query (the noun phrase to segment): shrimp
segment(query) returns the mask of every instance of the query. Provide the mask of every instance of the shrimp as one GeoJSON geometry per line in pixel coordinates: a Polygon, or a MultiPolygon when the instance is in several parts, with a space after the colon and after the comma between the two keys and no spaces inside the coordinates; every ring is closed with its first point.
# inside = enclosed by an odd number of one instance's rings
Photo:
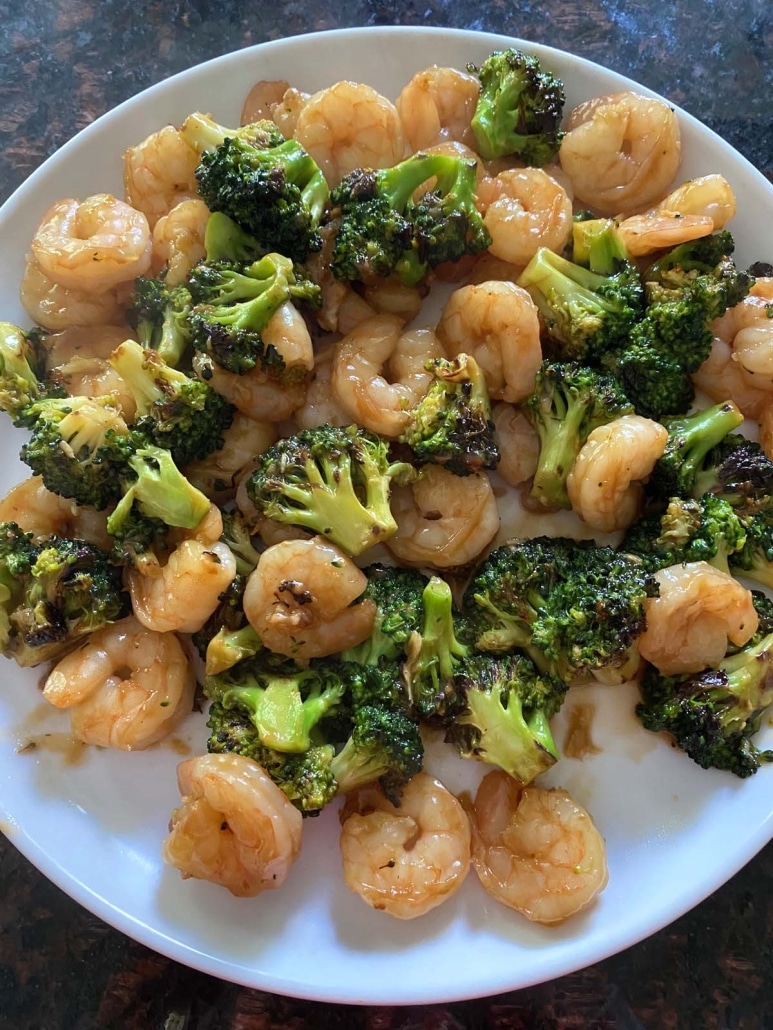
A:
{"type": "Polygon", "coordinates": [[[761,448],[767,457],[773,460],[773,402],[767,404],[760,415],[759,440],[761,448]]]}
{"type": "Polygon", "coordinates": [[[573,510],[593,529],[603,532],[610,532],[626,528],[631,525],[638,515],[644,493],[642,482],[651,473],[658,458],[663,454],[668,438],[668,431],[660,423],[635,415],[626,415],[596,429],[588,436],[567,476],[567,490],[573,510]]]}
{"type": "Polygon", "coordinates": [[[98,294],[63,286],[46,275],[32,253],[26,256],[20,291],[20,300],[26,312],[35,323],[52,332],[57,332],[73,327],[95,326],[118,321],[123,313],[123,299],[117,290],[111,290],[98,294]]]}
{"type": "Polygon", "coordinates": [[[420,330],[411,334],[401,334],[403,322],[398,316],[382,314],[373,316],[361,322],[335,346],[331,382],[335,401],[358,425],[389,438],[397,438],[409,422],[409,410],[426,394],[433,376],[423,367],[429,359],[443,356],[444,350],[431,330],[420,330]],[[392,374],[388,380],[384,374],[385,369],[392,374]]]}
{"type": "Polygon", "coordinates": [[[523,271],[523,267],[514,265],[494,256],[490,251],[486,250],[476,255],[471,271],[467,278],[467,285],[479,285],[485,282],[494,281],[510,282],[516,284],[523,271]]]}
{"type": "Polygon", "coordinates": [[[272,108],[272,118],[282,134],[288,139],[295,135],[296,129],[301,112],[309,99],[310,95],[290,86],[283,95],[279,103],[272,108]]]}
{"type": "Polygon", "coordinates": [[[97,194],[80,201],[69,198],[57,201],[45,214],[32,239],[31,248],[35,258],[45,275],[60,286],[89,293],[102,293],[145,274],[150,269],[152,246],[150,227],[144,214],[109,194],[97,194]]]}
{"type": "Polygon", "coordinates": [[[0,522],[15,522],[26,533],[31,533],[36,541],[52,536],[84,540],[106,551],[111,550],[115,541],[107,532],[107,514],[91,508],[79,506],[72,500],[47,490],[40,476],[32,476],[15,485],[0,501],[0,522]]]}
{"type": "Polygon", "coordinates": [[[124,154],[124,189],[127,202],[145,214],[151,228],[180,202],[198,197],[198,191],[195,174],[200,158],[197,149],[187,142],[179,130],[171,125],[166,125],[135,146],[128,148],[124,154]]]}
{"type": "Polygon", "coordinates": [[[392,167],[405,157],[406,146],[400,117],[394,105],[369,86],[348,81],[341,81],[310,96],[303,105],[297,120],[294,137],[316,161],[331,186],[337,185],[343,177],[359,167],[379,169],[392,167]]]}
{"type": "Polygon", "coordinates": [[[243,601],[245,615],[266,647],[272,651],[302,660],[324,656],[350,648],[364,641],[374,629],[375,605],[368,599],[355,603],[367,586],[367,578],[345,553],[320,535],[309,539],[283,541],[267,548],[247,580],[243,601]]]}
{"type": "Polygon", "coordinates": [[[535,922],[547,925],[558,924],[584,910],[608,883],[605,842],[587,811],[561,788],[547,790],[533,786],[524,787],[502,770],[494,770],[484,777],[476,793],[473,808],[472,864],[485,890],[491,897],[535,922]]]}
{"type": "Polygon", "coordinates": [[[516,403],[525,400],[534,389],[537,373],[542,361],[539,320],[536,306],[526,290],[511,282],[490,281],[461,287],[451,294],[444,308],[436,332],[451,357],[464,353],[474,358],[483,371],[491,398],[516,403]]]}
{"type": "Polygon", "coordinates": [[[542,169],[534,168],[503,170],[494,181],[498,195],[487,206],[484,217],[484,224],[491,237],[490,252],[495,256],[511,264],[525,266],[541,246],[557,252],[563,251],[571,235],[573,220],[572,202],[563,187],[542,169]]]}
{"type": "Polygon", "coordinates": [[[364,300],[375,313],[391,314],[399,317],[404,324],[410,322],[420,314],[422,299],[418,289],[404,284],[394,277],[387,277],[365,287],[364,291],[364,300]]]}
{"type": "Polygon", "coordinates": [[[721,174],[713,173],[685,181],[661,200],[654,210],[674,213],[684,216],[694,216],[707,217],[711,219],[715,230],[721,229],[734,217],[737,207],[735,194],[730,184],[721,174]]]}
{"type": "Polygon", "coordinates": [[[295,423],[300,429],[309,429],[323,425],[344,426],[351,424],[351,416],[338,402],[332,390],[332,375],[336,344],[328,343],[317,349],[313,377],[307,391],[304,403],[293,415],[295,423]]]}
{"type": "Polygon", "coordinates": [[[458,799],[428,772],[419,772],[404,788],[398,808],[389,801],[376,786],[361,788],[349,794],[340,815],[342,826],[339,840],[345,885],[373,908],[400,919],[411,919],[425,914],[451,897],[462,885],[470,869],[471,833],[468,817],[458,799]]]}
{"type": "Polygon", "coordinates": [[[711,327],[713,334],[728,344],[732,344],[736,336],[741,330],[771,323],[770,311],[773,300],[773,277],[761,277],[756,279],[747,296],[739,303],[727,310],[725,314],[712,322],[711,327]]]}
{"type": "Polygon", "coordinates": [[[136,402],[121,376],[110,364],[108,360],[114,349],[122,342],[132,337],[132,330],[118,325],[72,327],[47,336],[41,342],[47,353],[48,374],[50,381],[71,396],[112,397],[128,423],[134,420],[136,412],[136,402]]]}
{"type": "Polygon", "coordinates": [[[488,477],[483,472],[460,478],[441,466],[427,464],[412,485],[394,487],[392,493],[392,511],[398,526],[396,533],[385,544],[400,563],[412,566],[448,569],[464,566],[478,557],[492,541],[499,529],[500,521],[496,500],[488,477]]]}
{"type": "Polygon", "coordinates": [[[118,345],[128,339],[132,338],[132,331],[129,327],[118,324],[107,324],[71,327],[46,335],[41,341],[47,355],[47,368],[57,368],[65,365],[73,359],[94,358],[107,360],[118,345]]]}
{"type": "Polygon", "coordinates": [[[84,743],[127,751],[143,749],[166,736],[192,709],[195,687],[194,669],[181,643],[174,634],[160,633],[148,629],[131,617],[93,631],[80,646],[60,660],[48,677],[42,694],[55,707],[69,709],[73,735],[84,743]]]}
{"type": "Polygon", "coordinates": [[[654,573],[659,585],[659,596],[646,600],[646,629],[638,638],[638,652],[665,676],[696,672],[715,667],[725,655],[728,641],[740,648],[753,636],[758,626],[758,616],[752,601],[752,593],[727,573],[703,561],[698,561],[664,568],[654,573]]]}
{"type": "Polygon", "coordinates": [[[397,99],[396,105],[411,152],[416,152],[449,141],[456,141],[471,146],[474,141],[471,128],[471,121],[476,108],[480,87],[478,79],[472,74],[448,67],[432,66],[419,72],[404,86],[397,99]]]}
{"type": "Polygon", "coordinates": [[[255,420],[237,411],[232,423],[223,433],[223,445],[206,457],[189,463],[184,470],[187,480],[217,503],[221,504],[234,497],[241,472],[276,441],[276,427],[268,422],[255,420]]]}
{"type": "Polygon", "coordinates": [[[163,566],[154,563],[126,569],[126,578],[135,617],[144,627],[159,632],[174,632],[193,633],[200,630],[219,603],[220,597],[236,576],[236,560],[229,547],[217,539],[222,532],[222,516],[213,504],[199,527],[189,532],[174,548],[163,566]]]}
{"type": "Polygon", "coordinates": [[[260,120],[272,120],[272,111],[281,101],[284,95],[289,88],[289,84],[286,80],[276,79],[274,80],[260,80],[253,85],[244,100],[240,116],[240,125],[249,125],[260,120]]]}
{"type": "Polygon", "coordinates": [[[734,360],[733,350],[730,344],[715,335],[708,358],[693,375],[695,385],[717,403],[722,403],[730,399],[747,418],[759,419],[771,400],[771,393],[752,385],[740,364],[734,360]]]}
{"type": "Polygon", "coordinates": [[[177,778],[183,804],[172,813],[169,835],[163,843],[163,859],[181,872],[183,878],[199,878],[222,886],[238,897],[250,897],[282,886],[300,852],[302,840],[302,815],[254,760],[236,754],[209,754],[188,759],[178,765],[177,778]]]}
{"type": "Polygon", "coordinates": [[[500,460],[496,470],[509,485],[517,486],[525,482],[533,476],[538,464],[540,445],[537,433],[520,410],[504,402],[499,402],[492,407],[492,418],[495,428],[495,436],[500,452],[500,460]]]}
{"type": "Polygon", "coordinates": [[[664,196],[679,168],[681,156],[680,130],[676,114],[665,101],[626,91],[595,98],[580,104],[570,112],[559,153],[559,163],[570,179],[577,200],[603,215],[628,215],[644,210],[664,196]]]}
{"type": "Polygon", "coordinates": [[[152,235],[152,274],[157,277],[163,272],[165,281],[171,287],[185,282],[192,268],[205,257],[204,236],[210,213],[205,203],[199,199],[188,199],[180,202],[156,222],[152,235]]]}

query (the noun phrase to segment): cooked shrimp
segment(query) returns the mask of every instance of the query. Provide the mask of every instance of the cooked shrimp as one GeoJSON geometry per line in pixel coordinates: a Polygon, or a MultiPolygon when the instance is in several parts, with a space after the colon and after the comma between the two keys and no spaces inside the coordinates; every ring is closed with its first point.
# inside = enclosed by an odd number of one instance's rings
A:
{"type": "Polygon", "coordinates": [[[200,158],[198,152],[175,127],[168,125],[150,135],[140,143],[126,150],[124,156],[124,188],[127,201],[135,208],[143,212],[152,228],[161,217],[165,215],[181,202],[198,196],[195,172],[200,158]]]}
{"type": "Polygon", "coordinates": [[[523,271],[523,266],[517,266],[496,257],[488,249],[476,256],[467,279],[467,285],[478,285],[491,281],[504,281],[516,284],[523,271]]]}
{"type": "Polygon", "coordinates": [[[257,763],[238,754],[208,754],[186,760],[178,765],[177,776],[183,804],[172,813],[169,835],[163,844],[163,859],[187,878],[202,879],[225,887],[236,897],[250,897],[282,886],[300,852],[302,840],[302,815],[257,763]]]}
{"type": "Polygon", "coordinates": [[[307,386],[306,381],[284,384],[265,374],[258,365],[243,375],[225,370],[199,353],[193,359],[194,369],[201,378],[246,416],[257,421],[280,422],[290,417],[304,402],[307,386]]]}
{"type": "Polygon", "coordinates": [[[190,462],[184,469],[186,479],[219,505],[234,497],[241,472],[276,441],[276,428],[271,422],[257,421],[237,411],[232,423],[223,433],[223,445],[205,458],[190,462]]]}
{"type": "Polygon", "coordinates": [[[758,616],[753,604],[751,591],[743,587],[733,576],[704,562],[693,562],[664,568],[655,573],[660,588],[659,596],[646,601],[646,617],[647,627],[638,640],[638,648],[642,657],[654,665],[665,676],[695,672],[716,666],[725,655],[729,641],[740,648],[754,635],[758,625],[758,616]]]}
{"type": "Polygon", "coordinates": [[[500,522],[496,500],[489,480],[485,473],[459,477],[441,466],[427,464],[412,485],[394,487],[392,493],[392,511],[398,526],[397,532],[386,542],[388,547],[401,564],[447,569],[464,566],[478,557],[492,541],[498,531],[500,522]]]}
{"type": "Polygon", "coordinates": [[[367,586],[367,578],[342,550],[318,535],[309,539],[284,541],[266,549],[247,582],[243,600],[244,612],[265,646],[272,651],[302,660],[324,656],[348,649],[365,640],[372,632],[376,607],[370,599],[355,603],[367,586]]]}
{"type": "Polygon", "coordinates": [[[560,165],[569,176],[577,200],[603,215],[627,215],[642,211],[664,196],[678,170],[681,156],[679,123],[675,113],[664,101],[627,91],[594,98],[574,108],[569,116],[559,153],[560,165]]]}
{"type": "Polygon", "coordinates": [[[32,253],[26,256],[20,291],[20,300],[26,312],[35,323],[53,332],[64,330],[70,327],[97,326],[119,320],[123,312],[122,299],[116,289],[97,294],[80,289],[72,289],[55,282],[45,274],[32,253]]]}
{"type": "Polygon", "coordinates": [[[425,914],[452,896],[462,885],[470,869],[471,830],[467,815],[457,798],[428,772],[419,772],[405,787],[398,807],[389,802],[376,786],[362,788],[349,794],[341,813],[340,846],[345,884],[373,908],[400,919],[411,919],[425,914]]]}
{"type": "Polygon", "coordinates": [[[146,273],[150,268],[152,244],[149,224],[144,214],[109,194],[97,194],[82,201],[68,198],[58,201],[46,212],[31,241],[32,251],[43,273],[54,282],[69,289],[99,294],[146,273]]]}
{"type": "Polygon", "coordinates": [[[732,346],[715,335],[708,358],[693,375],[694,384],[718,404],[730,399],[747,418],[759,419],[765,409],[771,403],[771,393],[752,385],[740,364],[734,360],[732,346]]]}
{"type": "Polygon", "coordinates": [[[111,397],[126,421],[131,422],[136,414],[136,400],[117,371],[104,358],[83,356],[73,358],[63,364],[50,369],[48,376],[51,383],[61,388],[70,396],[111,397]]]}
{"type": "Polygon", "coordinates": [[[572,202],[563,187],[541,168],[523,168],[504,171],[496,176],[497,197],[487,205],[483,221],[492,239],[489,249],[494,256],[515,265],[526,265],[541,246],[559,252],[563,250],[571,235],[573,220],[572,202]]]}
{"type": "Polygon", "coordinates": [[[756,279],[747,296],[738,304],[728,309],[724,315],[712,322],[711,328],[714,335],[729,344],[733,343],[737,334],[743,329],[769,324],[771,320],[770,312],[773,301],[773,277],[761,277],[756,279]]]}
{"type": "Polygon", "coordinates": [[[495,899],[535,922],[548,925],[560,923],[584,910],[606,885],[608,878],[605,842],[587,811],[560,788],[547,790],[532,786],[524,787],[502,770],[494,770],[484,777],[476,794],[473,809],[472,864],[486,892],[495,899]]]}
{"type": "Polygon", "coordinates": [[[711,218],[715,230],[723,228],[735,215],[737,206],[735,194],[729,182],[720,174],[713,173],[686,181],[663,198],[654,210],[674,213],[684,216],[697,216],[711,218]]]}
{"type": "Polygon", "coordinates": [[[764,409],[760,415],[759,436],[759,442],[762,449],[768,458],[773,459],[773,400],[764,409]]]}
{"type": "Polygon", "coordinates": [[[631,216],[619,222],[618,231],[621,239],[631,256],[643,256],[701,238],[714,232],[714,222],[709,216],[676,214],[663,210],[655,210],[644,214],[631,216]]]}
{"type": "Polygon", "coordinates": [[[492,407],[492,418],[495,428],[495,436],[500,452],[500,459],[497,470],[504,480],[512,486],[517,486],[525,482],[533,476],[537,467],[540,448],[539,439],[535,430],[518,408],[504,402],[499,402],[492,407]]]}
{"type": "Polygon", "coordinates": [[[398,163],[405,155],[405,140],[399,115],[393,104],[369,86],[347,81],[341,81],[310,96],[302,106],[295,129],[294,137],[310,154],[321,168],[330,186],[336,185],[346,175],[358,167],[388,168],[398,163]]]}
{"type": "Polygon", "coordinates": [[[414,152],[448,141],[456,141],[469,145],[474,143],[471,127],[471,122],[477,103],[480,88],[478,79],[472,74],[453,68],[434,65],[418,73],[404,86],[397,99],[396,105],[410,150],[414,152]]]}
{"type": "Polygon", "coordinates": [[[47,367],[56,368],[65,365],[73,359],[96,358],[107,360],[118,345],[133,336],[133,331],[129,327],[118,324],[67,327],[61,331],[48,334],[41,340],[47,355],[47,367]]]}
{"type": "Polygon", "coordinates": [[[157,277],[163,272],[166,283],[174,287],[185,281],[193,267],[205,257],[204,236],[210,211],[201,199],[188,199],[180,202],[156,222],[152,235],[152,274],[157,277]]]}
{"type": "Polygon", "coordinates": [[[164,737],[191,711],[195,688],[195,674],[189,658],[175,634],[153,632],[130,617],[94,631],[81,645],[61,659],[47,678],[43,691],[44,698],[57,707],[69,709],[73,735],[85,743],[127,751],[143,749],[164,737]]]}
{"type": "Polygon", "coordinates": [[[135,617],[147,628],[160,632],[175,632],[192,633],[200,630],[217,606],[222,592],[230,585],[236,574],[236,561],[229,547],[217,539],[222,530],[222,519],[217,508],[213,505],[200,526],[188,532],[169,555],[165,565],[154,565],[126,569],[126,578],[135,617]]]}
{"type": "Polygon", "coordinates": [[[0,501],[0,522],[15,522],[27,533],[32,533],[35,539],[39,540],[52,535],[74,539],[82,539],[109,552],[114,542],[107,532],[107,515],[92,508],[80,506],[70,499],[63,497],[48,490],[39,476],[32,476],[15,485],[0,501]]]}
{"type": "Polygon", "coordinates": [[[309,429],[323,425],[344,426],[351,424],[352,419],[348,412],[338,403],[332,389],[332,372],[335,353],[335,343],[326,343],[316,351],[313,377],[307,390],[304,404],[293,414],[294,422],[301,429],[309,429]]]}
{"type": "Polygon", "coordinates": [[[583,445],[567,477],[567,491],[574,511],[593,529],[603,532],[611,532],[629,527],[638,516],[643,496],[642,481],[648,477],[665,448],[669,433],[660,423],[635,415],[626,415],[594,430],[583,445]]]}
{"type": "Polygon", "coordinates": [[[259,80],[248,92],[243,103],[240,118],[240,125],[248,125],[261,120],[272,120],[272,111],[281,101],[284,95],[289,88],[289,84],[285,79],[273,80],[259,80]]]}
{"type": "Polygon", "coordinates": [[[432,378],[424,366],[429,359],[443,356],[443,349],[432,331],[422,330],[409,334],[402,333],[403,321],[396,315],[375,315],[360,323],[336,345],[331,380],[335,401],[360,426],[389,438],[397,438],[408,423],[409,411],[426,393],[432,378]]]}
{"type": "Polygon", "coordinates": [[[295,134],[299,117],[310,95],[289,86],[283,95],[280,101],[272,110],[272,118],[279,129],[286,138],[292,138],[295,134]]]}
{"type": "Polygon", "coordinates": [[[451,294],[443,310],[437,329],[438,337],[452,358],[464,352],[474,358],[483,371],[491,398],[516,403],[525,399],[534,389],[537,372],[542,361],[539,320],[536,306],[526,290],[510,282],[490,281],[462,287],[451,294]]]}
{"type": "Polygon", "coordinates": [[[418,289],[404,284],[394,277],[388,277],[365,287],[363,294],[365,301],[375,313],[391,314],[400,318],[404,324],[409,322],[419,315],[422,303],[422,299],[418,289]]]}

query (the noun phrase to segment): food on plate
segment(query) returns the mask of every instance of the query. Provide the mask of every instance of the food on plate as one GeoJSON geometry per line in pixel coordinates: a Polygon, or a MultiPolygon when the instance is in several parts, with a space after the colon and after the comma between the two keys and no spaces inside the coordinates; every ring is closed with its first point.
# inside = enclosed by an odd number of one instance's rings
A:
{"type": "Polygon", "coordinates": [[[78,740],[128,750],[146,748],[191,714],[198,684],[200,754],[177,769],[181,798],[162,851],[183,876],[210,880],[243,897],[282,885],[301,848],[301,820],[340,803],[344,882],[374,908],[405,920],[422,915],[456,893],[473,865],[490,896],[538,923],[557,924],[589,906],[607,882],[604,838],[570,792],[542,787],[540,777],[563,768],[552,724],[572,689],[591,681],[640,683],[639,719],[701,765],[748,777],[773,756],[753,741],[772,699],[768,685],[770,603],[744,581],[773,587],[770,317],[773,277],[733,261],[733,186],[718,173],[679,183],[679,124],[667,103],[631,92],[591,99],[564,115],[564,84],[530,56],[510,48],[466,69],[419,70],[393,102],[365,84],[339,81],[309,96],[283,81],[260,81],[245,102],[243,125],[229,129],[201,111],[126,146],[124,201],[106,194],[60,201],[43,215],[24,274],[21,299],[35,327],[0,323],[0,406],[27,436],[20,455],[35,475],[0,501],[0,651],[26,667],[54,661],[43,696],[68,711],[78,740]],[[473,799],[456,797],[433,773],[437,750],[492,768],[473,799]]]}

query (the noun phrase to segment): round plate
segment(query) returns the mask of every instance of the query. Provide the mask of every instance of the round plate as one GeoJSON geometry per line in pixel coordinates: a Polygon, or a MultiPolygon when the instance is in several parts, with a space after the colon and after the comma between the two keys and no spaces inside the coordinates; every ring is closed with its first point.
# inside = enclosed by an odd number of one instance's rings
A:
{"type": "MultiPolygon", "coordinates": [[[[161,863],[160,851],[171,811],[179,801],[174,770],[182,754],[205,751],[205,716],[191,715],[173,741],[133,755],[73,747],[67,740],[67,718],[42,702],[36,689],[40,673],[5,664],[0,698],[0,825],[9,838],[44,874],[80,903],[126,934],[176,960],[225,979],[279,993],[335,1002],[386,1004],[448,1001],[520,988],[582,968],[639,941],[695,905],[743,866],[771,838],[771,770],[742,783],[724,774],[703,771],[638,726],[633,715],[634,693],[626,687],[573,690],[556,732],[560,744],[569,708],[580,701],[597,705],[592,734],[601,752],[581,760],[563,759],[545,780],[564,786],[589,809],[608,843],[610,884],[589,912],[559,928],[540,928],[487,898],[473,875],[454,898],[422,919],[404,923],[372,911],[343,886],[337,842],[338,820],[334,809],[305,822],[303,853],[282,890],[240,901],[211,884],[185,880],[161,863]],[[19,752],[31,739],[41,746],[19,752]]],[[[634,86],[630,81],[574,56],[521,41],[481,33],[415,28],[380,28],[339,31],[273,42],[213,60],[155,86],[95,122],[46,162],[0,210],[0,252],[5,270],[0,289],[2,319],[29,324],[16,298],[23,257],[41,214],[56,198],[122,190],[122,151],[167,122],[178,124],[194,109],[209,111],[224,124],[235,124],[247,89],[258,79],[284,78],[310,92],[344,78],[367,83],[393,99],[414,72],[433,63],[461,68],[508,44],[531,52],[565,81],[568,109],[585,98],[634,86]]],[[[680,112],[684,158],[679,178],[720,171],[734,186],[740,206],[732,228],[741,264],[770,256],[772,186],[737,153],[693,118],[680,112]]],[[[28,473],[17,457],[23,435],[4,424],[0,488],[4,491],[28,473]]],[[[473,765],[447,755],[433,755],[434,767],[453,791],[468,787],[473,765]]]]}

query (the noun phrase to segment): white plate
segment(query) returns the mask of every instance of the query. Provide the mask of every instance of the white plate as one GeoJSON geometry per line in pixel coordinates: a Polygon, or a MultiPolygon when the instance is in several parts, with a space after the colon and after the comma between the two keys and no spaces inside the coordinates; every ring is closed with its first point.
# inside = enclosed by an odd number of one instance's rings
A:
{"type": "MultiPolygon", "coordinates": [[[[608,843],[610,884],[591,911],[559,929],[539,928],[486,898],[472,874],[457,897],[417,922],[402,923],[371,911],[341,884],[335,810],[306,822],[303,854],[282,891],[240,901],[210,884],[186,881],[161,864],[160,849],[171,810],[178,802],[174,770],[184,744],[199,753],[205,746],[204,717],[192,715],[175,741],[143,753],[81,752],[44,748],[18,755],[17,744],[46,732],[66,733],[67,719],[43,706],[35,690],[39,676],[4,663],[0,711],[0,821],[9,839],[49,878],[80,903],[124,933],[180,962],[232,981],[280,993],[327,1001],[381,1004],[449,1001],[528,986],[591,964],[644,938],[695,905],[742,867],[772,837],[771,769],[743,783],[725,774],[704,772],[635,723],[630,690],[597,689],[598,714],[593,732],[603,751],[582,761],[562,760],[548,779],[566,786],[592,813],[608,843]]],[[[208,110],[222,122],[235,125],[245,93],[258,78],[286,78],[301,89],[314,90],[342,78],[365,81],[393,99],[412,73],[432,63],[461,67],[510,42],[532,52],[565,81],[569,106],[594,95],[632,87],[628,80],[563,52],[481,33],[409,28],[338,31],[271,43],[214,60],[163,82],[100,119],[60,150],[17,191],[0,212],[0,249],[5,273],[0,284],[0,318],[29,324],[16,299],[23,255],[42,211],[58,197],[121,190],[121,151],[167,122],[178,123],[193,109],[208,110]]],[[[770,257],[772,188],[765,179],[725,143],[687,114],[680,113],[684,152],[682,178],[717,171],[729,178],[740,201],[733,225],[741,263],[770,257]]],[[[0,488],[4,491],[27,473],[16,457],[23,436],[4,423],[0,488]]],[[[462,787],[473,763],[442,762],[448,787],[462,787]]]]}

